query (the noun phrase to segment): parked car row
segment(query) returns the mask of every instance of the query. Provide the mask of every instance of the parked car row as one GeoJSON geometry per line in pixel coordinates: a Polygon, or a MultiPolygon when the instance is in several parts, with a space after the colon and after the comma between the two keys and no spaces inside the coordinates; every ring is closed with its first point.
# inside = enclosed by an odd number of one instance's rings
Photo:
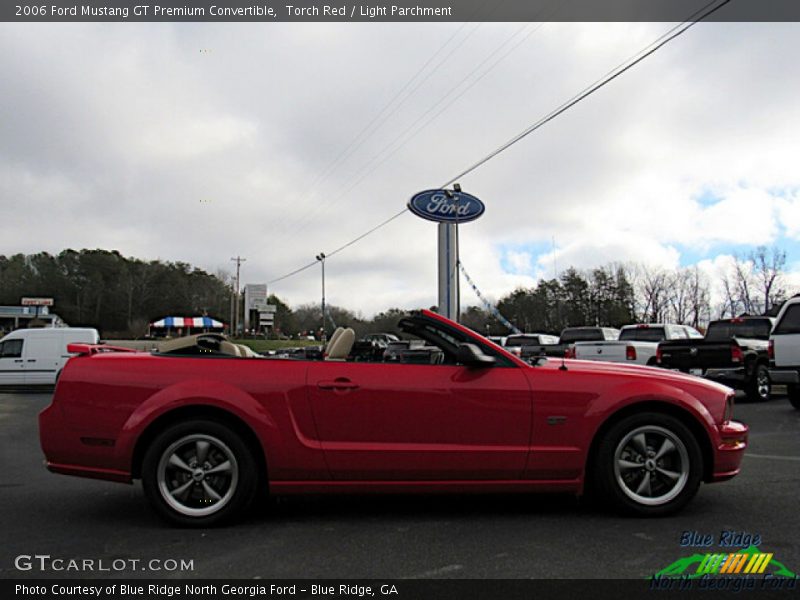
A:
{"type": "Polygon", "coordinates": [[[656,357],[659,344],[666,340],[691,339],[703,338],[702,334],[690,326],[666,324],[639,324],[624,326],[620,331],[618,340],[590,342],[576,342],[574,352],[575,358],[586,360],[599,360],[651,366],[656,365],[656,357]]]}
{"type": "Polygon", "coordinates": [[[762,401],[769,399],[773,384],[784,385],[793,407],[800,409],[800,296],[788,300],[776,318],[761,316],[748,316],[711,321],[705,335],[687,325],[649,323],[623,326],[621,330],[597,327],[576,327],[564,329],[560,337],[543,334],[522,334],[488,338],[524,360],[532,363],[542,357],[559,357],[660,367],[706,378],[743,391],[752,399],[762,401]]]}
{"type": "Polygon", "coordinates": [[[541,357],[559,357],[574,358],[574,345],[580,341],[588,341],[617,340],[620,331],[614,328],[584,326],[582,327],[569,327],[563,330],[559,336],[537,333],[516,334],[502,337],[498,336],[491,336],[487,339],[499,345],[518,357],[530,362],[541,357]]]}

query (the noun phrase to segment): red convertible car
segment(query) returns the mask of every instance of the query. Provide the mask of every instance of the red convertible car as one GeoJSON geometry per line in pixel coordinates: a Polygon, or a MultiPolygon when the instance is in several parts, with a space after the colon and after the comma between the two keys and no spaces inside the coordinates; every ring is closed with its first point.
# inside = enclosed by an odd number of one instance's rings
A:
{"type": "Polygon", "coordinates": [[[416,339],[386,361],[381,353],[354,340],[352,330],[337,333],[320,360],[260,357],[214,333],[181,339],[153,353],[77,344],[58,381],[52,402],[40,415],[40,437],[50,471],[129,483],[140,478],[147,496],[157,511],[175,524],[206,526],[236,517],[266,488],[272,494],[394,492],[595,492],[597,497],[627,514],[660,515],[680,509],[695,495],[700,483],[726,480],[738,474],[749,428],[732,420],[733,390],[701,379],[654,368],[546,358],[529,365],[469,329],[429,311],[417,311],[398,323],[405,339],[416,339]]]}

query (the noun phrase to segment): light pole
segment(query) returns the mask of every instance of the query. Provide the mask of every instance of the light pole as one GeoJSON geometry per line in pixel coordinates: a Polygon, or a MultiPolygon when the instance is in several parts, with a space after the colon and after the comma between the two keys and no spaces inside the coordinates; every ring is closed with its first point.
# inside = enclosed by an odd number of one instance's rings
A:
{"type": "Polygon", "coordinates": [[[240,279],[240,271],[241,263],[246,261],[246,259],[238,256],[229,260],[236,262],[236,275],[234,295],[234,309],[232,322],[233,336],[234,338],[238,332],[239,310],[239,301],[240,279]]]}
{"type": "Polygon", "coordinates": [[[316,260],[321,263],[322,285],[322,342],[324,343],[326,340],[326,334],[325,330],[326,324],[325,296],[325,261],[326,255],[321,252],[316,256],[316,260]]]}

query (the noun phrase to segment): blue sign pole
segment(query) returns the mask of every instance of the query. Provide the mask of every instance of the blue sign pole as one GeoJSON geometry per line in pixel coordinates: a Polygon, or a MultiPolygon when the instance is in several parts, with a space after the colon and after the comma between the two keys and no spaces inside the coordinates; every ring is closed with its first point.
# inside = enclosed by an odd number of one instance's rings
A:
{"type": "Polygon", "coordinates": [[[438,255],[439,259],[438,272],[438,303],[439,313],[451,320],[458,321],[460,302],[460,291],[457,267],[459,258],[458,253],[458,226],[454,223],[438,223],[438,255]]]}
{"type": "Polygon", "coordinates": [[[485,206],[480,199],[462,191],[459,185],[455,184],[453,190],[433,189],[419,192],[408,201],[408,209],[419,217],[438,223],[438,310],[441,315],[458,322],[460,309],[460,295],[458,271],[459,258],[458,239],[458,225],[478,218],[485,212],[485,206]]]}

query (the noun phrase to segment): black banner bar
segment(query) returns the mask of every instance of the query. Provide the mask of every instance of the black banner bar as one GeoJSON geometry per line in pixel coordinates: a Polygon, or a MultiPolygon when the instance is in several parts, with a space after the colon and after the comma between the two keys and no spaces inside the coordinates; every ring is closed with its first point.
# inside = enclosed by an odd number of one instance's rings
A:
{"type": "Polygon", "coordinates": [[[136,600],[204,600],[214,598],[228,598],[232,600],[295,600],[306,599],[351,600],[361,598],[374,598],[406,600],[428,599],[443,600],[525,600],[569,597],[597,600],[644,597],[661,599],[690,598],[698,595],[705,598],[727,597],[732,593],[744,598],[779,597],[798,598],[798,579],[774,578],[717,577],[698,580],[685,579],[567,580],[478,580],[456,579],[421,580],[201,580],[156,580],[116,579],[34,580],[10,579],[0,582],[0,596],[5,599],[70,600],[94,598],[136,600]]]}
{"type": "MultiPolygon", "coordinates": [[[[692,0],[379,0],[153,0],[8,0],[0,3],[0,21],[13,22],[369,22],[538,22],[544,21],[581,22],[679,22],[725,1],[692,0]]],[[[758,21],[763,22],[800,22],[800,3],[796,0],[732,0],[710,17],[709,21],[728,22],[758,21]]]]}

